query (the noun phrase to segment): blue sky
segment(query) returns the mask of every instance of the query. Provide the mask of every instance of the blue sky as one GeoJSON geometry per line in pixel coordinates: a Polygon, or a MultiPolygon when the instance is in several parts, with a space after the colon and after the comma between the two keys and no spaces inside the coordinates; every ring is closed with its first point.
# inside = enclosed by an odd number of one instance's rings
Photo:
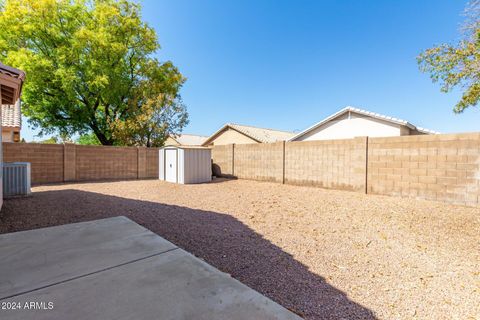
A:
{"type": "MultiPolygon", "coordinates": [[[[477,108],[469,110],[458,116],[451,111],[460,95],[459,91],[446,94],[440,92],[439,84],[432,84],[427,74],[420,73],[415,59],[421,50],[445,42],[455,43],[460,37],[459,30],[463,19],[462,14],[466,1],[451,0],[393,1],[350,1],[220,0],[143,0],[143,17],[157,32],[162,49],[158,53],[159,60],[172,60],[188,79],[181,93],[190,115],[190,124],[184,129],[184,133],[210,135],[226,122],[231,122],[294,131],[302,130],[347,105],[358,107],[407,120],[416,125],[443,132],[478,131],[480,112],[477,108]]],[[[25,125],[22,134],[29,142],[35,133],[25,125]]]]}

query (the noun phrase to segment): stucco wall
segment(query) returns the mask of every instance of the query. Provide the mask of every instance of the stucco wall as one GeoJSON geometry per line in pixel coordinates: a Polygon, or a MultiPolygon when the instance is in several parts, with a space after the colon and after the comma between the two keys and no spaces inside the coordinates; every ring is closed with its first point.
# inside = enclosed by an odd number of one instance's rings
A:
{"type": "Polygon", "coordinates": [[[170,137],[168,137],[165,142],[164,145],[167,146],[175,146],[180,145],[177,141],[170,137]]]}
{"type": "MultiPolygon", "coordinates": [[[[347,113],[340,117],[326,123],[305,135],[298,138],[296,141],[328,140],[333,139],[349,139],[362,136],[377,137],[401,136],[400,125],[394,124],[388,122],[365,116],[351,113],[350,118],[347,113]]],[[[404,130],[403,133],[409,132],[404,130]]]]}
{"type": "Polygon", "coordinates": [[[2,128],[2,142],[14,142],[14,135],[13,137],[14,132],[13,128],[3,127],[2,128]]]}
{"type": "MultiPolygon", "coordinates": [[[[0,175],[0,182],[1,180],[0,187],[0,211],[3,205],[3,150],[2,137],[0,134],[0,166],[1,170],[0,175]]],[[[2,121],[2,117],[1,106],[0,108],[0,130],[2,129],[2,125],[1,127],[2,121]]],[[[1,89],[1,85],[0,87],[0,105],[1,103],[2,96],[1,89]]]]}

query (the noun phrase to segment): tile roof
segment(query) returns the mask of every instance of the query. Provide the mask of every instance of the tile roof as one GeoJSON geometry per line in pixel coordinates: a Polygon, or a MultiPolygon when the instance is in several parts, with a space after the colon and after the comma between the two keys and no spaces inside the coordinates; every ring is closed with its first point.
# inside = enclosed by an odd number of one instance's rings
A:
{"type": "Polygon", "coordinates": [[[16,104],[12,105],[3,105],[1,106],[2,118],[2,127],[21,127],[21,109],[19,100],[16,104]]]}
{"type": "Polygon", "coordinates": [[[288,140],[292,141],[298,138],[319,127],[327,122],[340,116],[348,112],[352,112],[372,117],[378,119],[386,121],[392,123],[403,125],[411,129],[427,134],[440,134],[438,132],[420,127],[414,125],[405,120],[372,112],[366,110],[348,106],[333,114],[326,118],[303,131],[295,135],[288,140]]]}
{"type": "Polygon", "coordinates": [[[259,141],[264,143],[268,143],[285,140],[291,137],[295,133],[284,131],[276,130],[265,128],[261,128],[250,126],[235,124],[229,124],[229,126],[259,141]]]}
{"type": "Polygon", "coordinates": [[[17,79],[24,80],[25,78],[25,72],[21,70],[5,65],[4,64],[0,62],[0,73],[6,74],[14,78],[19,78],[17,79]]]}
{"type": "Polygon", "coordinates": [[[231,128],[261,143],[270,143],[278,141],[283,141],[288,139],[294,135],[294,133],[285,131],[263,128],[256,127],[237,124],[231,123],[227,123],[207,139],[203,144],[204,145],[208,143],[212,140],[219,134],[227,128],[231,128]]]}

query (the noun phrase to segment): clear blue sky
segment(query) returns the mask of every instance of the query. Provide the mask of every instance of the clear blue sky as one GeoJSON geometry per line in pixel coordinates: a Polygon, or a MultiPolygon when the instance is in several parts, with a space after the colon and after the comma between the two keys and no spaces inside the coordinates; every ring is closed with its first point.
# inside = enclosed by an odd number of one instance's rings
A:
{"type": "MultiPolygon", "coordinates": [[[[463,11],[466,1],[450,0],[395,1],[391,0],[373,1],[342,1],[224,0],[167,0],[144,0],[143,5],[143,17],[157,32],[162,49],[158,53],[159,59],[173,61],[188,79],[181,93],[190,115],[190,124],[184,129],[185,133],[210,135],[226,122],[231,122],[287,130],[301,130],[348,105],[354,106],[407,120],[416,125],[443,132],[479,131],[480,111],[474,108],[460,115],[453,114],[452,109],[459,97],[459,92],[442,94],[438,84],[432,84],[428,76],[419,72],[415,58],[421,50],[443,42],[454,42],[458,40],[463,11]]],[[[28,140],[32,140],[33,133],[25,124],[22,134],[28,140]]]]}

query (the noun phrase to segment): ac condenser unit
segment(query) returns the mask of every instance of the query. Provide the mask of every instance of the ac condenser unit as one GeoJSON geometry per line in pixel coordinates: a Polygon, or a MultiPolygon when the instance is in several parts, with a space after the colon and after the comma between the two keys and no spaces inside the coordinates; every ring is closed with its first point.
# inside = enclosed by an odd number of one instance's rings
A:
{"type": "Polygon", "coordinates": [[[30,163],[26,162],[14,162],[8,163],[3,163],[3,194],[4,198],[8,197],[21,196],[28,196],[31,192],[31,168],[30,163]]]}

